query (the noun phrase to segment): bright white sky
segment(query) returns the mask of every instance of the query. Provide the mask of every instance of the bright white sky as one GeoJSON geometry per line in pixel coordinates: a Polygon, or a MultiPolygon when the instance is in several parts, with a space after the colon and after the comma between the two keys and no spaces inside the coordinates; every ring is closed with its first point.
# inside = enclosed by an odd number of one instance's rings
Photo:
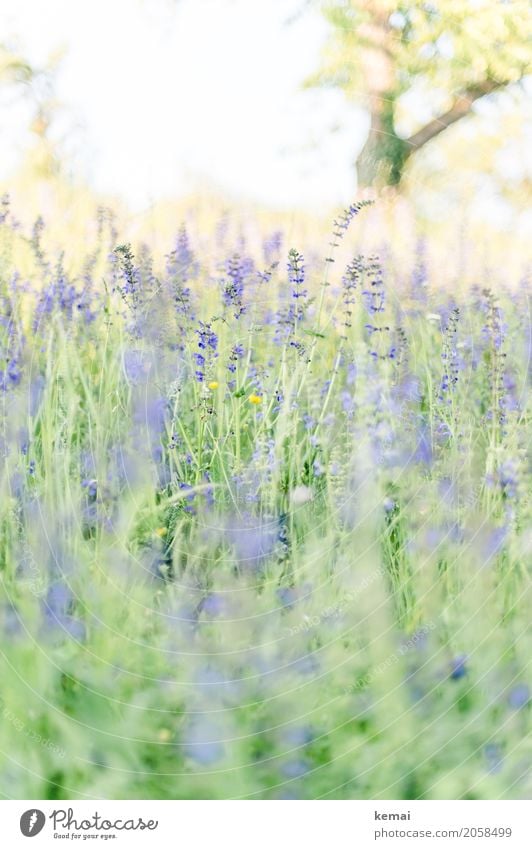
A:
{"type": "MultiPolygon", "coordinates": [[[[318,12],[307,11],[290,25],[285,24],[294,12],[304,6],[304,0],[124,0],[3,0],[0,16],[1,33],[12,34],[32,61],[43,62],[59,47],[67,49],[56,79],[56,95],[65,107],[65,126],[77,128],[73,136],[79,164],[96,189],[120,194],[138,209],[161,197],[183,192],[207,182],[238,195],[273,205],[326,207],[351,201],[355,187],[354,159],[367,127],[365,115],[346,102],[340,93],[329,90],[301,91],[302,81],[316,69],[327,29],[318,12]]],[[[22,107],[11,106],[0,135],[0,177],[16,166],[28,121],[22,107]]],[[[3,104],[0,114],[3,125],[7,111],[3,104]]]]}

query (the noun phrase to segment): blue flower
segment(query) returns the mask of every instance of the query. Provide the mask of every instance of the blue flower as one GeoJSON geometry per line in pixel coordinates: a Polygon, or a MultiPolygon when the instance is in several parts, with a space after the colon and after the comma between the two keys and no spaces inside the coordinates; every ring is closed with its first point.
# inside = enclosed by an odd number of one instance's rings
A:
{"type": "Polygon", "coordinates": [[[242,358],[245,352],[244,348],[241,344],[237,344],[232,346],[227,367],[229,371],[233,374],[236,372],[238,360],[242,358]]]}
{"type": "Polygon", "coordinates": [[[288,273],[288,277],[291,288],[291,294],[292,298],[298,301],[297,305],[291,307],[291,316],[293,320],[301,320],[303,317],[303,299],[305,299],[308,293],[303,287],[305,280],[305,267],[303,255],[294,249],[289,250],[288,273]],[[298,303],[301,299],[302,303],[298,303]]]}
{"type": "Polygon", "coordinates": [[[223,596],[216,593],[211,593],[205,597],[201,603],[201,608],[202,612],[211,617],[217,617],[223,613],[225,605],[223,596]]]}
{"type": "Polygon", "coordinates": [[[519,683],[512,688],[508,696],[508,702],[513,709],[517,710],[527,706],[530,702],[530,690],[527,684],[519,683]]]}
{"type": "Polygon", "coordinates": [[[199,351],[194,354],[194,358],[197,368],[195,374],[198,382],[204,382],[205,378],[206,368],[217,356],[218,338],[216,334],[213,330],[211,324],[200,321],[198,329],[195,332],[198,337],[198,347],[199,351]]]}
{"type": "Polygon", "coordinates": [[[196,716],[184,732],[183,741],[183,749],[185,756],[200,766],[210,766],[222,759],[225,753],[223,741],[220,737],[221,731],[214,722],[203,716],[196,716]]]}
{"type": "MultiPolygon", "coordinates": [[[[343,238],[352,221],[362,209],[373,204],[373,201],[369,200],[362,200],[351,204],[350,206],[343,210],[342,214],[334,221],[333,234],[336,240],[339,241],[343,238]]],[[[332,247],[336,247],[338,243],[333,243],[332,247]]]]}
{"type": "Polygon", "coordinates": [[[302,777],[309,772],[310,767],[307,761],[303,759],[294,759],[286,762],[281,768],[281,772],[286,778],[293,779],[302,777]]]}
{"type": "Polygon", "coordinates": [[[277,599],[279,599],[283,607],[290,609],[294,606],[298,599],[298,594],[297,590],[293,587],[281,587],[276,590],[277,599]]]}
{"type": "Polygon", "coordinates": [[[222,297],[225,305],[233,308],[235,320],[237,319],[244,313],[245,309],[243,302],[244,288],[244,283],[247,276],[251,271],[253,267],[252,263],[248,260],[241,259],[239,255],[236,254],[227,261],[225,270],[227,277],[222,284],[222,297]]]}
{"type": "Polygon", "coordinates": [[[54,584],[49,589],[43,607],[45,626],[47,630],[56,636],[60,636],[62,632],[68,635],[78,642],[84,640],[86,635],[85,628],[82,622],[71,615],[71,611],[75,600],[72,592],[66,584],[59,582],[54,584]]]}
{"type": "Polygon", "coordinates": [[[96,499],[97,493],[97,481],[93,479],[92,480],[88,479],[83,479],[81,485],[83,488],[87,489],[87,493],[88,497],[92,500],[96,499]]]}
{"type": "Polygon", "coordinates": [[[486,759],[489,773],[497,773],[501,771],[503,764],[503,757],[502,748],[500,744],[493,742],[489,742],[484,748],[484,755],[486,759]]]}
{"type": "Polygon", "coordinates": [[[517,465],[515,461],[511,459],[506,459],[500,466],[498,470],[498,479],[499,485],[504,495],[507,499],[511,499],[515,498],[517,494],[518,478],[518,474],[517,465]]]}
{"type": "Polygon", "coordinates": [[[467,655],[461,654],[453,658],[450,663],[450,675],[449,677],[453,680],[458,680],[466,676],[467,672],[467,655]]]}
{"type": "Polygon", "coordinates": [[[283,237],[282,232],[278,230],[273,233],[263,241],[263,250],[266,263],[271,266],[274,263],[278,261],[282,245],[283,237]]]}

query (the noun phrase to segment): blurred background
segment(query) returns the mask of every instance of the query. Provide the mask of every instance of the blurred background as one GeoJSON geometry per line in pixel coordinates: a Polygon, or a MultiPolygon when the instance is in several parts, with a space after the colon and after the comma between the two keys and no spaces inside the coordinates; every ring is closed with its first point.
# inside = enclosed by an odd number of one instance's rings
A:
{"type": "Polygon", "coordinates": [[[521,249],[531,228],[532,142],[531,14],[529,0],[324,0],[78,0],[4,0],[0,13],[0,183],[22,215],[53,216],[59,207],[74,228],[98,202],[116,206],[127,224],[155,232],[188,208],[205,208],[218,219],[225,207],[282,216],[284,223],[305,217],[324,221],[358,194],[376,194],[402,216],[406,205],[420,229],[467,228],[471,237],[488,243],[499,235],[521,249]]]}

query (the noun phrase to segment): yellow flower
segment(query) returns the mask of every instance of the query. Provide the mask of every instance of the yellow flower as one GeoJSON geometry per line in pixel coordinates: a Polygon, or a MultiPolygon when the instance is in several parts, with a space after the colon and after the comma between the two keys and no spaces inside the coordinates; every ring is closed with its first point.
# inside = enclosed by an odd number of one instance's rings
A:
{"type": "Polygon", "coordinates": [[[215,390],[219,387],[219,383],[216,381],[212,381],[208,383],[208,388],[211,390],[215,390]]]}
{"type": "Polygon", "coordinates": [[[160,527],[155,530],[155,534],[161,537],[166,535],[167,533],[167,528],[165,527],[160,527]]]}
{"type": "Polygon", "coordinates": [[[254,393],[249,396],[249,399],[250,403],[257,405],[261,403],[262,401],[262,397],[254,393]]]}

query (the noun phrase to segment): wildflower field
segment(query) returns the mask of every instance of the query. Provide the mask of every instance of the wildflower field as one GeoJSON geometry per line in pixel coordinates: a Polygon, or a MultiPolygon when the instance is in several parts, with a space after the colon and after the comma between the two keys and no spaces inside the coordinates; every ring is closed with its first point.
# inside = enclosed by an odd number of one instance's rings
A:
{"type": "Polygon", "coordinates": [[[0,384],[1,418],[0,579],[0,791],[4,798],[301,799],[531,798],[532,756],[530,685],[531,528],[528,387],[530,379],[530,288],[525,275],[487,274],[471,286],[453,284],[425,258],[422,243],[399,268],[382,239],[380,255],[357,250],[357,227],[372,211],[359,201],[339,215],[323,245],[292,245],[280,230],[264,234],[252,244],[223,230],[197,243],[183,225],[164,256],[123,240],[110,214],[102,209],[75,263],[46,248],[46,225],[39,219],[32,229],[19,225],[4,198],[0,228],[0,384]]]}

